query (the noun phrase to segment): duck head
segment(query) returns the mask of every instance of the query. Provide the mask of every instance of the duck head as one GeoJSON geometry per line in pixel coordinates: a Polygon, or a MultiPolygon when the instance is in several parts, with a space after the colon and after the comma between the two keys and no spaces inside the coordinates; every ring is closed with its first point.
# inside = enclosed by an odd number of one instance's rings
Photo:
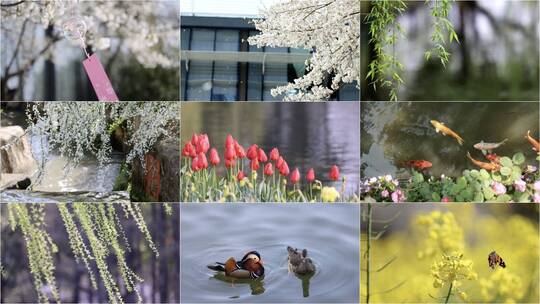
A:
{"type": "Polygon", "coordinates": [[[316,270],[315,266],[312,260],[307,257],[307,249],[303,249],[300,253],[298,250],[288,246],[287,249],[288,253],[289,269],[293,271],[294,273],[299,274],[307,274],[314,273],[316,270]]]}
{"type": "Polygon", "coordinates": [[[245,269],[252,271],[256,271],[258,269],[263,267],[263,262],[260,255],[257,251],[251,251],[247,253],[246,253],[242,259],[242,263],[245,269]]]}

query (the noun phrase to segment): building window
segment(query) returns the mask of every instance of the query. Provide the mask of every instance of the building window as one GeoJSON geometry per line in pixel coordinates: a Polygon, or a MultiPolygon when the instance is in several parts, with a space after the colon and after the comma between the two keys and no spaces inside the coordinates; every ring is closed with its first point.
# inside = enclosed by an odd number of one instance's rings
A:
{"type": "MultiPolygon", "coordinates": [[[[306,71],[303,59],[289,62],[286,58],[287,54],[295,55],[300,54],[309,54],[309,50],[295,49],[283,47],[259,47],[247,44],[246,37],[257,35],[258,31],[246,29],[242,30],[221,28],[183,27],[181,33],[181,51],[187,51],[181,59],[181,99],[188,101],[228,101],[245,100],[250,101],[281,100],[282,96],[273,97],[270,90],[285,85],[304,75],[306,71]],[[255,60],[245,58],[246,53],[260,53],[265,55],[255,60]]],[[[332,98],[348,101],[359,100],[359,92],[355,84],[344,84],[332,98]]],[[[295,94],[295,92],[288,92],[284,94],[295,94]]]]}

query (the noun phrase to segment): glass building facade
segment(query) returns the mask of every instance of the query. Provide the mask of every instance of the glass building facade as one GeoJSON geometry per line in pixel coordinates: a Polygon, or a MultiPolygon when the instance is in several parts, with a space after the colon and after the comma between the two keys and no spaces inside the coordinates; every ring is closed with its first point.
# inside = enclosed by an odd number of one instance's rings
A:
{"type": "MultiPolygon", "coordinates": [[[[249,23],[249,19],[239,18],[189,16],[181,16],[181,99],[187,101],[266,101],[281,100],[282,96],[275,97],[271,95],[271,89],[289,83],[305,74],[305,61],[312,55],[306,50],[278,47],[258,47],[250,45],[246,40],[250,37],[258,34],[253,25],[249,23]]],[[[338,100],[355,101],[359,100],[359,92],[355,84],[346,84],[332,98],[338,100]]]]}

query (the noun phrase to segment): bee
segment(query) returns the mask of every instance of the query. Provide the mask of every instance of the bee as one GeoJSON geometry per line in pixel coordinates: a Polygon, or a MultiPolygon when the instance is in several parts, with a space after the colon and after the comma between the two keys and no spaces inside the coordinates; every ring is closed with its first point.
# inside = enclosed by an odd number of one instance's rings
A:
{"type": "Polygon", "coordinates": [[[506,266],[504,260],[494,251],[493,251],[489,254],[488,259],[489,265],[493,270],[497,264],[503,268],[507,267],[506,266]]]}

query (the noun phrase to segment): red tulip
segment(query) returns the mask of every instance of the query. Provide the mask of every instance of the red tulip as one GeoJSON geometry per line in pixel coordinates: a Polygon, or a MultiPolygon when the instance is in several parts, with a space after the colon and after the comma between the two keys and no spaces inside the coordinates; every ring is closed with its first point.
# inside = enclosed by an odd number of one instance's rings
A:
{"type": "Polygon", "coordinates": [[[208,168],[208,163],[207,158],[205,154],[201,152],[201,153],[198,154],[197,159],[198,157],[199,166],[201,169],[205,169],[208,168]]]}
{"type": "Polygon", "coordinates": [[[247,151],[247,155],[248,159],[252,160],[257,158],[258,156],[258,146],[255,144],[253,144],[253,145],[249,147],[247,151]]]}
{"type": "Polygon", "coordinates": [[[196,152],[194,147],[189,140],[185,145],[183,149],[182,150],[182,155],[187,157],[188,156],[192,158],[193,158],[196,156],[196,152]]]}
{"type": "Polygon", "coordinates": [[[226,138],[226,142],[225,145],[226,147],[233,146],[234,144],[234,139],[231,134],[228,134],[226,138]]]}
{"type": "Polygon", "coordinates": [[[300,179],[300,174],[298,168],[295,168],[291,174],[290,179],[291,183],[294,184],[298,183],[298,182],[300,179]]]}
{"type": "Polygon", "coordinates": [[[225,165],[227,169],[229,169],[235,166],[235,160],[233,159],[226,159],[225,161],[225,165]]]}
{"type": "Polygon", "coordinates": [[[198,144],[199,140],[199,138],[197,134],[193,134],[191,139],[191,143],[195,148],[198,144]]]}
{"type": "Polygon", "coordinates": [[[191,166],[192,171],[196,172],[200,170],[201,169],[199,160],[198,156],[197,156],[193,158],[191,166]]]}
{"type": "Polygon", "coordinates": [[[334,181],[337,181],[339,178],[339,168],[335,165],[333,165],[330,170],[329,174],[329,178],[334,181]]]}
{"type": "Polygon", "coordinates": [[[233,146],[227,146],[226,148],[225,155],[225,159],[230,161],[235,159],[236,154],[234,149],[233,146]]]}
{"type": "Polygon", "coordinates": [[[267,163],[264,168],[264,173],[265,175],[270,176],[274,174],[274,172],[273,168],[272,163],[267,163]]]}
{"type": "Polygon", "coordinates": [[[198,143],[196,147],[197,147],[197,153],[207,153],[210,147],[209,139],[207,134],[200,134],[198,138],[198,143]]]}
{"type": "Polygon", "coordinates": [[[217,166],[220,162],[220,159],[217,150],[214,148],[213,147],[210,151],[210,162],[213,166],[217,166]]]}
{"type": "Polygon", "coordinates": [[[235,147],[236,157],[240,159],[246,157],[246,154],[243,147],[236,141],[235,141],[234,145],[235,147]]]}
{"type": "Polygon", "coordinates": [[[237,180],[240,181],[244,179],[245,177],[245,175],[243,171],[239,171],[237,175],[237,180]]]}
{"type": "Polygon", "coordinates": [[[275,161],[277,161],[279,158],[279,150],[277,148],[273,148],[270,152],[270,160],[275,161]]]}
{"type": "Polygon", "coordinates": [[[306,180],[311,183],[312,182],[315,180],[315,173],[313,168],[310,168],[307,173],[306,176],[306,180]]]}
{"type": "Polygon", "coordinates": [[[279,171],[283,165],[284,161],[285,162],[283,158],[284,157],[279,156],[279,157],[276,163],[276,167],[279,171]]]}
{"type": "Polygon", "coordinates": [[[258,151],[258,158],[259,162],[267,162],[268,160],[267,156],[264,151],[263,149],[259,148],[258,151]]]}
{"type": "Polygon", "coordinates": [[[289,169],[288,165],[286,161],[283,161],[281,167],[279,169],[281,175],[284,176],[288,176],[290,172],[289,169]]]}
{"type": "Polygon", "coordinates": [[[259,162],[257,158],[253,158],[255,159],[251,160],[251,165],[250,163],[251,170],[256,171],[260,168],[259,162]]]}

